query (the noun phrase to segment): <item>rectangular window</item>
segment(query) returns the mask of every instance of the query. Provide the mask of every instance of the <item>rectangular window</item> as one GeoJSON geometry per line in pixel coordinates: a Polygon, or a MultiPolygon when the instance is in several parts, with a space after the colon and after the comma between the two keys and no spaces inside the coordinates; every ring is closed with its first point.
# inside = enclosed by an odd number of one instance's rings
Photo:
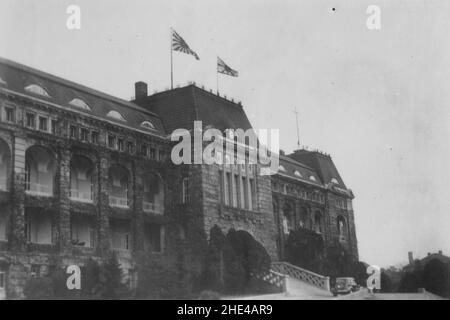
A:
{"type": "Polygon", "coordinates": [[[27,113],[26,116],[26,126],[29,128],[35,128],[35,115],[32,113],[27,113]]]}
{"type": "Polygon", "coordinates": [[[11,107],[5,107],[5,121],[10,122],[15,122],[15,108],[11,107]]]}
{"type": "Polygon", "coordinates": [[[239,177],[238,175],[234,175],[233,192],[233,205],[234,207],[238,207],[238,197],[239,181],[239,177]]]}
{"type": "Polygon", "coordinates": [[[91,134],[91,142],[94,144],[98,144],[99,140],[99,133],[96,131],[92,131],[91,134]]]}
{"type": "Polygon", "coordinates": [[[118,147],[119,151],[122,151],[120,152],[124,151],[124,140],[119,138],[118,141],[118,147]]]}
{"type": "Polygon", "coordinates": [[[244,209],[247,207],[246,190],[247,190],[246,185],[246,181],[245,177],[241,177],[240,192],[240,204],[242,209],[244,209]]]}
{"type": "Polygon", "coordinates": [[[134,152],[134,146],[133,142],[129,142],[131,141],[127,142],[127,151],[129,154],[133,154],[134,152]]]}
{"type": "Polygon", "coordinates": [[[4,289],[5,287],[5,274],[1,269],[0,271],[0,289],[4,289]]]}
{"type": "Polygon", "coordinates": [[[150,148],[150,158],[152,159],[156,159],[156,149],[154,148],[150,148]]]}
{"type": "Polygon", "coordinates": [[[141,144],[141,155],[145,157],[146,157],[148,153],[148,149],[147,145],[143,144],[142,146],[141,144]]]}
{"type": "Polygon", "coordinates": [[[249,201],[248,199],[249,206],[249,210],[253,210],[253,205],[255,198],[256,191],[255,186],[254,179],[250,178],[249,181],[250,186],[248,194],[249,201]]]}
{"type": "Polygon", "coordinates": [[[40,116],[39,117],[39,130],[47,132],[48,130],[48,118],[40,116]]]}
{"type": "Polygon", "coordinates": [[[186,177],[184,177],[182,183],[182,203],[186,204],[187,203],[189,202],[189,179],[186,177]]]}
{"type": "Polygon", "coordinates": [[[162,226],[157,224],[151,223],[153,224],[147,224],[145,229],[146,241],[146,245],[147,249],[151,252],[159,253],[163,251],[163,239],[164,231],[162,226]]]}
{"type": "Polygon", "coordinates": [[[108,147],[114,149],[116,148],[116,137],[113,135],[108,135],[108,147]]]}
{"type": "Polygon", "coordinates": [[[224,203],[225,205],[229,205],[229,181],[230,173],[226,172],[228,173],[225,173],[224,186],[223,191],[224,199],[224,203]]]}
{"type": "Polygon", "coordinates": [[[69,132],[69,137],[72,139],[77,139],[77,131],[78,131],[76,126],[70,125],[69,132]]]}
{"type": "Polygon", "coordinates": [[[51,132],[52,134],[56,134],[57,125],[57,121],[55,119],[51,119],[51,132]]]}
{"type": "Polygon", "coordinates": [[[88,142],[89,140],[89,131],[85,128],[81,128],[80,133],[80,139],[81,141],[88,142]]]}

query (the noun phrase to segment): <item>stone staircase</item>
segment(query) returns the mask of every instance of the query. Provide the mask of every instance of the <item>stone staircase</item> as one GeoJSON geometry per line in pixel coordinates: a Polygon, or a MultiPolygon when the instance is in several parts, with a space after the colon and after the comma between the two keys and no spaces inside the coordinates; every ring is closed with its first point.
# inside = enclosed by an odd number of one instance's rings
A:
{"type": "MultiPolygon", "coordinates": [[[[284,299],[327,299],[332,297],[330,290],[330,281],[329,277],[323,276],[302,268],[296,266],[286,262],[273,262],[271,266],[271,270],[254,275],[256,278],[261,279],[281,289],[282,294],[274,295],[270,295],[273,299],[277,298],[284,299]]],[[[256,298],[263,298],[261,295],[256,298]]]]}

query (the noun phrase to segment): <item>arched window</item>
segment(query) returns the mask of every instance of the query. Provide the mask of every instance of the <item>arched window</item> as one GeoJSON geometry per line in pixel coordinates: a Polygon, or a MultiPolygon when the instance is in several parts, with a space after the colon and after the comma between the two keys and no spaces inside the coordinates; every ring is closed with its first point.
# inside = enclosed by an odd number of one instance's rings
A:
{"type": "Polygon", "coordinates": [[[26,91],[39,95],[47,97],[51,97],[50,96],[46,90],[41,86],[36,84],[30,84],[24,88],[25,90],[26,91]]]}
{"type": "Polygon", "coordinates": [[[303,228],[308,228],[309,226],[309,219],[308,210],[304,207],[300,209],[300,212],[298,222],[298,227],[303,228]]]}
{"type": "Polygon", "coordinates": [[[280,165],[279,167],[279,171],[281,171],[285,172],[286,170],[284,166],[280,165]]]}
{"type": "Polygon", "coordinates": [[[141,123],[141,127],[148,129],[154,130],[155,128],[155,127],[152,122],[148,121],[144,121],[141,123]]]}
{"type": "Polygon", "coordinates": [[[158,175],[154,173],[148,173],[144,175],[143,182],[143,188],[144,186],[143,194],[143,210],[150,213],[157,214],[163,214],[164,210],[164,189],[162,181],[158,175]]]}
{"type": "Polygon", "coordinates": [[[298,177],[302,178],[302,174],[297,170],[295,170],[294,175],[298,177]]]}
{"type": "Polygon", "coordinates": [[[315,176],[311,175],[310,174],[309,179],[312,181],[316,181],[316,180],[315,176]]]}
{"type": "Polygon", "coordinates": [[[70,176],[71,188],[71,199],[74,200],[84,202],[93,202],[93,171],[94,167],[90,159],[80,156],[74,156],[71,161],[71,172],[70,176]]]}
{"type": "Polygon", "coordinates": [[[339,184],[339,183],[337,179],[333,177],[331,180],[331,183],[338,184],[339,184]]]}
{"type": "Polygon", "coordinates": [[[51,153],[44,148],[39,146],[33,146],[28,149],[25,156],[26,160],[26,169],[25,186],[26,192],[32,194],[40,196],[52,196],[53,194],[54,177],[56,169],[55,163],[55,159],[52,153],[51,153]]]}
{"type": "Polygon", "coordinates": [[[0,190],[8,191],[9,187],[9,183],[11,168],[11,155],[10,150],[8,144],[4,141],[0,139],[0,190]]]}
{"type": "Polygon", "coordinates": [[[283,230],[285,234],[289,234],[291,232],[290,231],[294,230],[294,223],[293,210],[291,205],[287,203],[283,206],[283,230]]]}
{"type": "Polygon", "coordinates": [[[111,206],[127,208],[129,207],[129,176],[128,171],[124,168],[120,166],[112,166],[109,171],[109,180],[110,188],[109,199],[109,203],[111,206]]]}
{"type": "Polygon", "coordinates": [[[124,121],[126,121],[124,117],[118,112],[114,110],[112,110],[107,113],[107,117],[108,117],[119,120],[124,121]]]}
{"type": "Polygon", "coordinates": [[[70,105],[83,109],[90,111],[91,111],[91,109],[88,104],[84,101],[78,98],[73,98],[69,103],[70,105]]]}
{"type": "Polygon", "coordinates": [[[314,217],[314,231],[317,233],[322,233],[323,231],[323,227],[322,214],[318,211],[316,211],[314,217]]]}
{"type": "Polygon", "coordinates": [[[347,226],[345,218],[341,216],[340,215],[337,219],[337,226],[339,238],[340,241],[345,241],[347,237],[347,226]]]}
{"type": "Polygon", "coordinates": [[[4,81],[2,77],[0,77],[0,84],[5,85],[7,84],[5,80],[4,81]]]}

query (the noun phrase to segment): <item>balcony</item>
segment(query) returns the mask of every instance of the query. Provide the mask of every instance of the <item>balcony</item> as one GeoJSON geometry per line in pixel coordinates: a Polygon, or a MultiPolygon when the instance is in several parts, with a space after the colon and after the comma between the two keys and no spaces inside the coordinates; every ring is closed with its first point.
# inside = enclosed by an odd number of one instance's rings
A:
{"type": "Polygon", "coordinates": [[[93,203],[93,198],[92,193],[80,192],[80,191],[75,189],[71,189],[70,194],[70,199],[74,201],[82,202],[87,203],[93,203]]]}
{"type": "Polygon", "coordinates": [[[113,207],[124,208],[129,208],[129,203],[127,198],[125,197],[121,197],[109,195],[109,205],[113,207]]]}
{"type": "Polygon", "coordinates": [[[45,184],[41,184],[33,182],[26,182],[25,187],[26,193],[32,195],[49,197],[53,196],[53,191],[51,186],[45,184]]]}
{"type": "Polygon", "coordinates": [[[143,211],[147,213],[157,214],[159,215],[163,214],[163,211],[161,206],[155,203],[144,201],[143,202],[143,211]]]}

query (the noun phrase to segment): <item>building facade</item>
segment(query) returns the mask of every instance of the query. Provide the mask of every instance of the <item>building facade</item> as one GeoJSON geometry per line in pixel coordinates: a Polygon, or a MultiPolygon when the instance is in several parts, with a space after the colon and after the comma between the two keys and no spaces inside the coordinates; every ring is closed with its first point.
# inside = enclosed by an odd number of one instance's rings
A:
{"type": "Polygon", "coordinates": [[[111,252],[116,252],[124,273],[124,281],[135,284],[137,259],[142,255],[184,254],[188,247],[194,255],[208,239],[209,232],[215,224],[225,232],[230,229],[247,231],[264,246],[273,260],[283,259],[283,247],[286,234],[297,227],[315,228],[328,242],[337,239],[346,244],[357,259],[357,249],[353,212],[351,206],[353,195],[345,186],[330,158],[313,152],[300,151],[288,156],[280,156],[280,171],[272,176],[260,175],[260,165],[196,164],[174,165],[170,156],[175,143],[170,136],[174,129],[184,128],[194,134],[193,121],[202,121],[204,128],[231,129],[252,129],[242,105],[191,84],[185,87],[149,95],[146,83],[135,83],[136,96],[134,101],[129,102],[5,59],[0,59],[0,298],[22,298],[24,285],[30,277],[51,273],[53,269],[75,264],[82,266],[91,258],[101,261],[111,252]]]}

